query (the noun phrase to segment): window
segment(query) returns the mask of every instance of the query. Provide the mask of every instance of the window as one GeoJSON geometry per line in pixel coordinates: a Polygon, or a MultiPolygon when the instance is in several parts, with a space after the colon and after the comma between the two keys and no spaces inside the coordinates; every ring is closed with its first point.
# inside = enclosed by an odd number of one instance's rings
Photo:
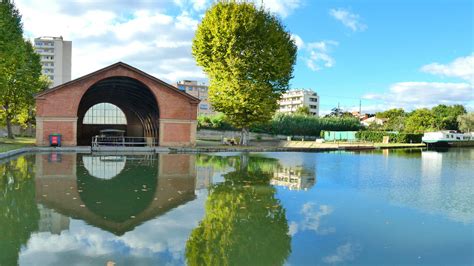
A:
{"type": "Polygon", "coordinates": [[[83,124],[91,124],[126,125],[127,123],[125,115],[121,109],[114,105],[109,103],[100,103],[91,107],[86,113],[84,117],[83,124]]]}
{"type": "Polygon", "coordinates": [[[310,109],[317,109],[317,105],[310,105],[310,107],[309,105],[310,109]]]}
{"type": "Polygon", "coordinates": [[[310,98],[309,100],[312,102],[317,102],[317,98],[310,98]]]}
{"type": "Polygon", "coordinates": [[[206,104],[200,104],[200,109],[204,110],[208,110],[208,105],[206,104]]]}

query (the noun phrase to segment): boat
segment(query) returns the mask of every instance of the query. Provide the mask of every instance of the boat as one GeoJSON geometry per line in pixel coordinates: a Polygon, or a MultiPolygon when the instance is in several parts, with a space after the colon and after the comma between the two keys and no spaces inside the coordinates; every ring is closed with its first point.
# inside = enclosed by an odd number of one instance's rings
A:
{"type": "Polygon", "coordinates": [[[456,131],[452,130],[448,130],[446,131],[428,132],[423,134],[422,141],[424,143],[429,147],[465,147],[474,146],[474,132],[468,133],[460,133],[456,131]]]}

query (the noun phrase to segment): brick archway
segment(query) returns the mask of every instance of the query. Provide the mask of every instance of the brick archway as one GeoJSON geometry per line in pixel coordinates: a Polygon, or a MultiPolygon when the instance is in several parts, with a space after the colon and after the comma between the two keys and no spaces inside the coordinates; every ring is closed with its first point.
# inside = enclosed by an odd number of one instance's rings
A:
{"type": "Polygon", "coordinates": [[[36,96],[37,116],[37,126],[36,130],[37,146],[48,146],[48,136],[54,132],[63,135],[63,146],[74,146],[88,144],[77,140],[82,137],[81,125],[83,116],[87,109],[95,103],[106,102],[111,103],[121,108],[133,121],[127,129],[135,135],[139,135],[156,137],[158,142],[162,146],[191,146],[195,144],[197,109],[199,100],[156,78],[126,64],[120,62],[69,82],[42,92],[36,96]]]}

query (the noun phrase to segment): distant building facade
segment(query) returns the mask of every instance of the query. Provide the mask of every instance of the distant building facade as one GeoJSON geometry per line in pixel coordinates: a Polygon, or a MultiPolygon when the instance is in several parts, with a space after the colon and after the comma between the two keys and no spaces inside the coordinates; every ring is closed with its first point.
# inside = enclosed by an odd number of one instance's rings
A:
{"type": "Polygon", "coordinates": [[[52,87],[58,86],[71,80],[71,71],[72,41],[64,41],[62,37],[40,37],[34,39],[34,44],[35,50],[40,56],[41,63],[42,67],[42,73],[50,78],[52,82],[52,87]]]}
{"type": "Polygon", "coordinates": [[[287,92],[283,94],[281,99],[279,102],[279,108],[278,112],[283,113],[292,113],[296,112],[298,108],[303,107],[308,107],[310,111],[310,115],[319,116],[319,97],[315,91],[309,90],[305,90],[301,89],[299,90],[292,90],[287,92]]]}
{"type": "Polygon", "coordinates": [[[198,107],[198,115],[210,115],[215,114],[210,103],[208,99],[208,87],[205,83],[201,83],[197,81],[187,80],[179,81],[178,80],[177,85],[178,89],[191,95],[201,100],[198,107]]]}

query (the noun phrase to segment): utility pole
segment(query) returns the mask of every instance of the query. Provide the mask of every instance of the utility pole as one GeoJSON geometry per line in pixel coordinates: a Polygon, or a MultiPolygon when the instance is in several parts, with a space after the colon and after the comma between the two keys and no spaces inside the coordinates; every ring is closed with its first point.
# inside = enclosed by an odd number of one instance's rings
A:
{"type": "Polygon", "coordinates": [[[361,110],[361,104],[362,106],[361,102],[361,98],[359,104],[359,115],[362,115],[361,110]]]}

